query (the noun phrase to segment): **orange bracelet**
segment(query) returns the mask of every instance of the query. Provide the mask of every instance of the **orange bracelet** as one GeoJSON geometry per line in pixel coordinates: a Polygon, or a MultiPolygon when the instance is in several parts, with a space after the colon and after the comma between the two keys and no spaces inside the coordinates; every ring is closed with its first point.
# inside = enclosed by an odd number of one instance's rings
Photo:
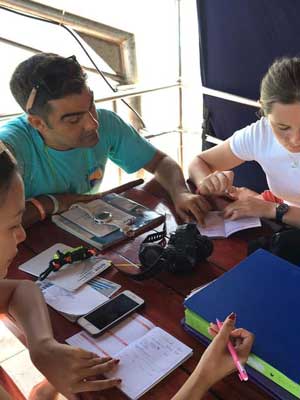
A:
{"type": "Polygon", "coordinates": [[[44,208],[41,202],[34,198],[29,198],[31,199],[28,199],[36,208],[39,212],[40,216],[40,220],[43,221],[46,217],[46,213],[44,208]]]}

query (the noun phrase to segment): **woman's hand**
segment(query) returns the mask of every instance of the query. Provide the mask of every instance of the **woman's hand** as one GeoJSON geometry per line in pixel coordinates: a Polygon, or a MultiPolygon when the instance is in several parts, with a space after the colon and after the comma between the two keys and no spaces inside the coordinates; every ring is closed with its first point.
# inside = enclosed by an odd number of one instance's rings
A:
{"type": "Polygon", "coordinates": [[[209,332],[214,338],[212,342],[203,354],[197,366],[191,375],[172,400],[198,400],[202,399],[209,388],[218,381],[235,370],[235,365],[227,347],[228,341],[231,340],[234,346],[241,363],[245,363],[252,347],[254,336],[244,329],[234,329],[235,319],[235,314],[232,313],[225,321],[220,331],[215,324],[210,324],[209,332]]]}
{"type": "Polygon", "coordinates": [[[236,368],[232,358],[228,350],[227,344],[230,339],[242,364],[246,363],[254,340],[254,335],[242,328],[236,329],[234,328],[235,322],[235,314],[231,313],[226,319],[222,327],[219,332],[217,324],[210,324],[209,332],[214,338],[212,342],[203,354],[197,368],[205,381],[207,388],[211,386],[224,377],[233,372],[236,368]]]}
{"type": "Polygon", "coordinates": [[[118,364],[118,360],[107,357],[101,358],[95,354],[84,350],[59,343],[53,339],[47,339],[30,350],[31,359],[35,365],[55,388],[59,392],[63,394],[68,400],[74,400],[78,397],[75,396],[76,393],[91,391],[99,391],[119,385],[121,381],[115,378],[109,379],[100,379],[96,377],[106,372],[111,371],[118,364]]]}
{"type": "Polygon", "coordinates": [[[237,200],[227,205],[224,210],[224,218],[232,219],[233,220],[244,217],[264,217],[270,219],[275,218],[276,212],[276,208],[277,204],[275,203],[266,201],[256,197],[248,197],[242,200],[237,200]]]}
{"type": "Polygon", "coordinates": [[[234,175],[233,171],[216,171],[203,178],[201,182],[197,184],[197,188],[196,193],[203,195],[222,195],[227,194],[231,192],[233,183],[234,175]]]}

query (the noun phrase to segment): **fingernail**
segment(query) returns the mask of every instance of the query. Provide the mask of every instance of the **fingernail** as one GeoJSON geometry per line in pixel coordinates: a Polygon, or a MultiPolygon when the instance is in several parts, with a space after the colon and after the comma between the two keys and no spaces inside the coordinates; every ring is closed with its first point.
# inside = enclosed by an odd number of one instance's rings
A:
{"type": "Polygon", "coordinates": [[[118,364],[120,361],[120,359],[115,359],[114,362],[116,364],[118,364]]]}
{"type": "Polygon", "coordinates": [[[233,321],[237,320],[236,319],[236,313],[233,312],[229,315],[229,319],[233,321]]]}

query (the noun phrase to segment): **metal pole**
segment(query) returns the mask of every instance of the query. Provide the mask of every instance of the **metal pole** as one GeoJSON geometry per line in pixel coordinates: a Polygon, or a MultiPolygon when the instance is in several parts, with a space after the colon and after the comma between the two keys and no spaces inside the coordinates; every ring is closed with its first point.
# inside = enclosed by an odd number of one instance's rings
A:
{"type": "Polygon", "coordinates": [[[182,63],[181,40],[181,0],[177,0],[177,12],[178,18],[177,22],[178,34],[178,79],[177,81],[179,85],[179,121],[178,125],[179,137],[179,163],[182,169],[183,167],[183,161],[184,163],[183,156],[183,108],[182,79],[182,63]]]}

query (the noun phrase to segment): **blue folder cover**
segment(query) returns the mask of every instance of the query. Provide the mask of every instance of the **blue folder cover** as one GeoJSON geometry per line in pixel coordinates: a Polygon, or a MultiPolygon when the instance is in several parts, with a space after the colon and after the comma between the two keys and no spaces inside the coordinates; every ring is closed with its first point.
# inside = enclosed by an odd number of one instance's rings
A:
{"type": "MultiPolygon", "coordinates": [[[[256,384],[270,395],[271,395],[273,400],[296,400],[297,398],[287,391],[267,378],[263,375],[254,369],[247,365],[247,372],[249,376],[250,380],[256,384]]],[[[206,346],[208,346],[211,341],[206,337],[193,329],[186,324],[182,319],[182,324],[185,330],[206,346]]]]}
{"type": "Polygon", "coordinates": [[[255,334],[255,341],[252,352],[287,376],[295,382],[300,383],[300,268],[264,250],[260,249],[244,260],[234,268],[223,275],[202,290],[189,297],[185,302],[186,307],[208,321],[222,320],[233,311],[237,313],[237,327],[243,327],[255,334]]]}

